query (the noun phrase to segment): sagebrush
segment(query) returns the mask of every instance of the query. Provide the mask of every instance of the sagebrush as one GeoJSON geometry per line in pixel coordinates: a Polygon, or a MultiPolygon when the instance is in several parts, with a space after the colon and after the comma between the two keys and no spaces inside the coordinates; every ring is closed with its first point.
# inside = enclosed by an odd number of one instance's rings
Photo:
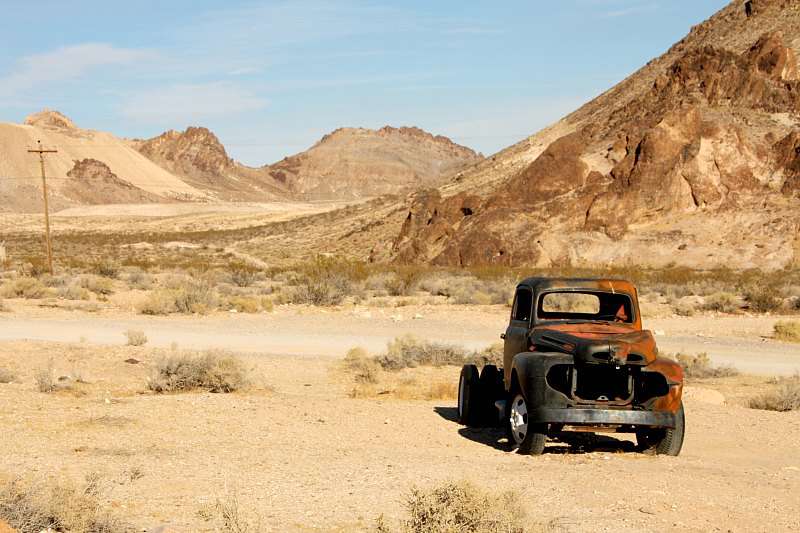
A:
{"type": "Polygon", "coordinates": [[[241,360],[233,355],[217,351],[209,351],[201,353],[181,353],[168,356],[157,363],[147,383],[149,389],[155,392],[182,392],[194,390],[204,390],[217,393],[229,393],[246,388],[250,383],[249,372],[241,360]]]}

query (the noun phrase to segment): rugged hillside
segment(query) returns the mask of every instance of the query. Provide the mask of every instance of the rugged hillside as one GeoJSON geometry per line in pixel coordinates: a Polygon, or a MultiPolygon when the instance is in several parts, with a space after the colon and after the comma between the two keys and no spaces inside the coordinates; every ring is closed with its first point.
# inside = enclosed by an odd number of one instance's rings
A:
{"type": "Polygon", "coordinates": [[[253,169],[240,164],[229,157],[224,147],[215,134],[203,127],[190,127],[182,132],[170,130],[157,137],[144,141],[133,141],[134,147],[145,156],[160,166],[179,176],[192,186],[205,190],[220,200],[245,200],[264,201],[285,198],[287,194],[286,188],[280,183],[276,182],[266,169],[253,169]]]}
{"type": "Polygon", "coordinates": [[[395,128],[387,126],[377,130],[358,128],[341,128],[324,137],[310,149],[268,167],[269,174],[288,188],[294,195],[308,199],[349,199],[407,192],[414,189],[439,186],[459,171],[481,160],[481,156],[470,149],[454,143],[446,137],[432,135],[418,128],[395,128]]]}
{"type": "Polygon", "coordinates": [[[59,153],[47,155],[46,166],[52,207],[56,209],[86,203],[116,203],[134,201],[172,201],[176,199],[207,200],[209,196],[205,192],[189,185],[178,177],[153,163],[130,147],[127,142],[107,133],[80,129],[70,119],[55,111],[44,111],[27,117],[25,124],[0,123],[0,211],[37,212],[41,210],[41,197],[39,161],[35,155],[27,152],[40,139],[44,147],[56,147],[59,153]]]}
{"type": "Polygon", "coordinates": [[[736,1],[699,26],[664,55],[557,124],[461,173],[449,185],[417,194],[391,252],[397,261],[459,265],[498,263],[534,265],[631,263],[657,265],[676,263],[699,267],[719,266],[776,268],[800,262],[799,216],[800,200],[800,87],[797,58],[800,41],[800,6],[797,2],[754,0],[747,3],[736,1]]]}

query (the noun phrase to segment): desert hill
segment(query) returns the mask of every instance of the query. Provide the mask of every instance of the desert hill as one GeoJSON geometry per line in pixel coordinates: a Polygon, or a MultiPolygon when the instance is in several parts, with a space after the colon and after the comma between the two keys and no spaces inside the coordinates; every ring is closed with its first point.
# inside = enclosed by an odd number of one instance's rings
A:
{"type": "Polygon", "coordinates": [[[634,263],[657,266],[674,263],[698,267],[721,266],[778,268],[799,262],[800,89],[797,54],[800,49],[800,5],[796,2],[754,0],[745,3],[737,0],[694,29],[668,52],[558,123],[464,171],[449,184],[417,193],[392,249],[393,258],[400,262],[430,262],[449,265],[504,264],[545,266],[567,264],[601,265],[634,263]]]}
{"type": "Polygon", "coordinates": [[[268,167],[268,173],[294,193],[304,198],[323,199],[348,199],[402,193],[425,187],[435,187],[441,185],[459,171],[481,160],[481,156],[470,149],[454,143],[446,137],[436,136],[414,127],[395,128],[387,126],[377,130],[358,128],[341,128],[325,136],[307,151],[287,158],[268,167]]]}
{"type": "Polygon", "coordinates": [[[36,146],[37,139],[46,147],[56,147],[59,153],[47,155],[46,164],[51,201],[54,209],[85,203],[117,203],[122,201],[143,200],[168,202],[176,199],[202,201],[209,199],[207,193],[191,186],[173,174],[153,163],[129,146],[128,142],[107,133],[82,129],[60,113],[48,110],[29,116],[23,124],[0,123],[0,178],[0,211],[41,211],[40,171],[38,157],[26,151],[36,146]],[[101,188],[96,187],[98,178],[103,183],[101,188]]]}

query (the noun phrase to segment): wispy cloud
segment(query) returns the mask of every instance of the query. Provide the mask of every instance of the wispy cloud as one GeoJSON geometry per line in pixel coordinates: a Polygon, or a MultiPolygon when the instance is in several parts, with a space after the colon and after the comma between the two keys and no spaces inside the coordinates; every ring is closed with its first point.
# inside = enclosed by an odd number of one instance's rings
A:
{"type": "Polygon", "coordinates": [[[0,79],[0,94],[4,97],[12,97],[26,90],[46,84],[77,79],[93,70],[103,67],[123,65],[154,58],[155,54],[152,50],[120,48],[105,43],[85,43],[76,45],[62,47],[49,52],[27,56],[20,59],[14,69],[0,79]]]}
{"type": "Polygon", "coordinates": [[[228,117],[243,113],[261,110],[268,105],[268,101],[246,88],[232,82],[214,82],[195,84],[178,84],[146,90],[132,95],[125,99],[120,109],[121,116],[138,123],[162,127],[171,127],[183,124],[196,124],[208,119],[221,116],[228,117]]]}

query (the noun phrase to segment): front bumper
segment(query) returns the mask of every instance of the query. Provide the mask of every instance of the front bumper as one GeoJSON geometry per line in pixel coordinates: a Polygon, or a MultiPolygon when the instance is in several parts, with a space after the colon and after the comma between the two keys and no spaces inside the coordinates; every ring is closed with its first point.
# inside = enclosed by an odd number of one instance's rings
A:
{"type": "Polygon", "coordinates": [[[528,415],[529,423],[542,424],[546,423],[551,424],[598,426],[612,425],[675,428],[675,414],[670,412],[639,410],[580,408],[543,408],[533,409],[528,415]]]}

